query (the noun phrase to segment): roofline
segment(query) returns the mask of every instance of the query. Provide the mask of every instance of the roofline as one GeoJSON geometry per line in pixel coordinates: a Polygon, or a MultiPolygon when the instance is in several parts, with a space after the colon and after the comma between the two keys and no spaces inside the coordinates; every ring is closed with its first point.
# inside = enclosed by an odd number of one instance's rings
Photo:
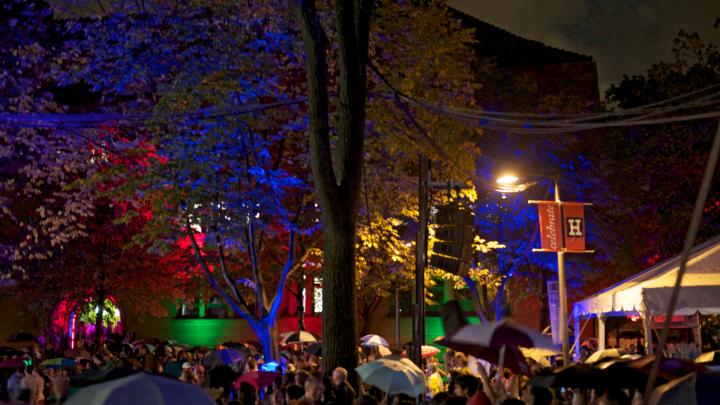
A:
{"type": "MultiPolygon", "coordinates": [[[[659,263],[645,269],[604,289],[575,302],[573,306],[578,303],[589,300],[606,293],[624,284],[646,275],[671,263],[674,261],[679,261],[682,253],[679,253],[659,263]]],[[[693,247],[688,262],[705,251],[708,250],[713,246],[720,243],[720,234],[693,247]]]]}

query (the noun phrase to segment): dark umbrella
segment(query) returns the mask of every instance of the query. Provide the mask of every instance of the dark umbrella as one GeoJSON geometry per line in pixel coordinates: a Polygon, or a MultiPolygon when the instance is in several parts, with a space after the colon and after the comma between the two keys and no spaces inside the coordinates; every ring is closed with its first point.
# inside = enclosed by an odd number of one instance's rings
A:
{"type": "Polygon", "coordinates": [[[19,332],[11,335],[8,337],[7,342],[33,342],[37,340],[36,336],[32,334],[23,332],[19,332]]]}
{"type": "Polygon", "coordinates": [[[4,360],[0,363],[0,368],[4,368],[4,369],[21,367],[25,365],[24,360],[20,358],[12,358],[4,360]]]}
{"type": "Polygon", "coordinates": [[[304,351],[306,353],[315,356],[321,356],[322,354],[322,344],[318,343],[314,343],[305,348],[304,351]]]}
{"type": "MultiPolygon", "coordinates": [[[[647,383],[648,373],[641,368],[636,366],[644,362],[637,363],[637,361],[630,358],[618,358],[610,360],[595,364],[594,367],[603,371],[609,384],[614,387],[644,389],[647,383]],[[632,367],[633,363],[636,367],[632,367]]],[[[659,375],[655,385],[660,385],[670,381],[659,375]]]]}
{"type": "Polygon", "coordinates": [[[562,387],[588,389],[605,387],[609,386],[609,382],[604,372],[596,368],[583,364],[573,364],[550,371],[542,372],[531,379],[530,384],[536,386],[548,388],[558,388],[562,387]]]}
{"type": "Polygon", "coordinates": [[[0,356],[6,356],[10,357],[17,356],[21,356],[25,354],[26,353],[22,351],[14,348],[8,347],[2,346],[4,347],[0,347],[0,356]]]}
{"type": "Polygon", "coordinates": [[[92,370],[81,374],[71,378],[70,383],[70,387],[83,387],[128,376],[141,371],[132,369],[115,367],[108,367],[108,368],[97,370],[92,370]]]}
{"type": "MultiPolygon", "coordinates": [[[[491,348],[478,345],[457,343],[444,338],[439,339],[434,342],[439,344],[475,357],[495,364],[499,364],[501,355],[501,348],[491,348]]],[[[516,373],[526,375],[530,375],[530,369],[522,352],[517,347],[511,346],[505,347],[504,360],[504,366],[516,373]]]]}

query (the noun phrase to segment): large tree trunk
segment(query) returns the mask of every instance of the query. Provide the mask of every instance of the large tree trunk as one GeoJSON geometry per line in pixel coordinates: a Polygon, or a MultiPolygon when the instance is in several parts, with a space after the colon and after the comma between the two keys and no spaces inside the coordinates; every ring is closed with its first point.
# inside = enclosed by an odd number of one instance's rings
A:
{"type": "Polygon", "coordinates": [[[348,221],[344,225],[334,226],[326,221],[325,226],[323,286],[324,290],[323,299],[323,315],[324,369],[327,373],[340,366],[353,371],[357,364],[357,347],[358,343],[355,278],[355,230],[354,224],[348,221]]]}
{"type": "Polygon", "coordinates": [[[265,362],[276,361],[280,358],[278,345],[277,342],[277,336],[275,328],[275,323],[265,320],[250,325],[256,335],[260,341],[263,351],[265,362]]]}
{"type": "Polygon", "coordinates": [[[322,210],[324,243],[323,260],[323,328],[324,370],[328,372],[341,365],[351,373],[350,379],[354,382],[357,359],[357,324],[355,278],[355,248],[356,224],[362,168],[365,119],[365,87],[370,9],[372,2],[368,0],[336,0],[335,8],[339,57],[338,61],[339,81],[337,114],[338,124],[334,156],[330,145],[328,74],[326,57],[327,39],[316,10],[314,0],[296,0],[305,48],[308,84],[311,164],[316,192],[322,210]]]}

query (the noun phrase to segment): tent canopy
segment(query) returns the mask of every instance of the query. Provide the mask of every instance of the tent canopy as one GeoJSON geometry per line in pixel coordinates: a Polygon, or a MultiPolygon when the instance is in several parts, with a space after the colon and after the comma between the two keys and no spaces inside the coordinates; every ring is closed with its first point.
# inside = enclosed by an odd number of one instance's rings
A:
{"type": "MultiPolygon", "coordinates": [[[[583,316],[640,314],[646,311],[653,315],[665,314],[680,265],[680,254],[643,271],[625,280],[574,304],[573,310],[576,317],[583,316]]],[[[705,314],[720,314],[720,237],[716,237],[692,248],[675,313],[677,315],[689,315],[698,312],[705,314]]]]}

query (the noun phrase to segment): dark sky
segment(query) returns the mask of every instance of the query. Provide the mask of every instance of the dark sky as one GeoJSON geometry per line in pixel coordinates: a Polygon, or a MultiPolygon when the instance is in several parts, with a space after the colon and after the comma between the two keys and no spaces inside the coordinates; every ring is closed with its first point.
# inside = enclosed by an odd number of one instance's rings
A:
{"type": "Polygon", "coordinates": [[[714,29],[716,18],[720,16],[720,0],[495,0],[449,0],[448,4],[487,22],[526,38],[536,40],[549,45],[593,56],[597,62],[601,92],[620,80],[623,74],[642,74],[652,63],[671,58],[672,42],[680,29],[691,32],[698,32],[705,41],[720,44],[720,28],[714,29]]]}

